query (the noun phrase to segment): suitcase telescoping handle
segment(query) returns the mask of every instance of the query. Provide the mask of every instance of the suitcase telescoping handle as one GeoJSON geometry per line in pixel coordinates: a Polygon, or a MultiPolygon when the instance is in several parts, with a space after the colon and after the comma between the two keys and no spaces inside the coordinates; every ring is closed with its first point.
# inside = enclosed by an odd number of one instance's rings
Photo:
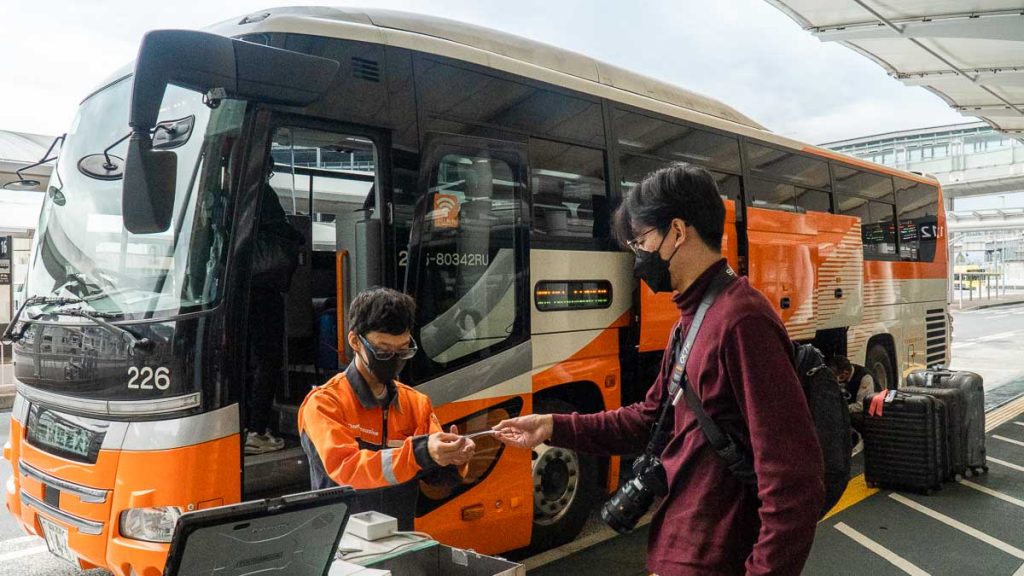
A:
{"type": "Polygon", "coordinates": [[[952,372],[947,370],[938,370],[930,373],[930,378],[926,378],[925,381],[926,387],[935,387],[940,385],[943,378],[947,378],[952,376],[952,372]]]}

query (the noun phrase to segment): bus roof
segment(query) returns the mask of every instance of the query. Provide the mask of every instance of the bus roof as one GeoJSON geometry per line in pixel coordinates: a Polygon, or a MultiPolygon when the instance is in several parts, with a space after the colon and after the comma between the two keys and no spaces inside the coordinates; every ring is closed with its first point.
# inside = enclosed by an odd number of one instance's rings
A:
{"type": "Polygon", "coordinates": [[[229,36],[265,32],[289,32],[366,41],[414,49],[500,69],[596,95],[572,79],[598,84],[761,131],[766,128],[733,108],[716,100],[662,81],[608,64],[578,53],[496,30],[443,18],[399,11],[353,8],[313,7],[286,7],[270,9],[220,23],[211,27],[210,31],[229,36]],[[428,40],[444,40],[448,47],[428,40]],[[544,71],[557,73],[555,78],[544,71]]]}
{"type": "Polygon", "coordinates": [[[744,135],[785,147],[854,164],[881,172],[938,185],[934,177],[905,172],[805,143],[777,134],[722,102],[668,83],[605,63],[581,54],[503,32],[443,18],[399,11],[355,8],[316,7],[282,7],[269,9],[230,19],[208,27],[206,31],[230,37],[266,33],[288,33],[344,39],[392,46],[451,58],[495,69],[729,132],[744,135]]]}

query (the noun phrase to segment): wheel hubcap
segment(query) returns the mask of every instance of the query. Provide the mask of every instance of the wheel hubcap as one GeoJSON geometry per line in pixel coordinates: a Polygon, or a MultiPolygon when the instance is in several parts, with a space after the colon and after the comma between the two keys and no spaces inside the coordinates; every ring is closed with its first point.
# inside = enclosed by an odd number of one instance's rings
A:
{"type": "Polygon", "coordinates": [[[542,525],[550,525],[560,520],[570,508],[578,492],[580,477],[579,458],[574,451],[542,444],[534,449],[535,455],[533,466],[534,506],[535,514],[534,523],[542,525]]]}

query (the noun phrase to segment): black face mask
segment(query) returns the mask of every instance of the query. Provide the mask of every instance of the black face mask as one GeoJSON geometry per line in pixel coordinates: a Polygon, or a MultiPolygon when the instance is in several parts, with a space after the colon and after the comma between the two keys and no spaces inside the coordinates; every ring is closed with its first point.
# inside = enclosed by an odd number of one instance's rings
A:
{"type": "Polygon", "coordinates": [[[637,250],[634,267],[634,276],[644,281],[655,293],[672,291],[671,278],[669,270],[669,262],[678,250],[677,246],[668,260],[663,260],[660,256],[660,250],[667,236],[664,236],[657,249],[653,251],[637,250]]]}
{"type": "Polygon", "coordinates": [[[376,357],[376,351],[370,343],[364,338],[362,340],[364,348],[364,359],[369,370],[379,382],[385,385],[388,390],[389,395],[392,393],[394,386],[393,382],[397,377],[407,362],[396,354],[387,360],[381,360],[376,357]]]}
{"type": "Polygon", "coordinates": [[[396,356],[388,360],[379,360],[371,354],[367,354],[368,363],[368,367],[378,381],[386,385],[390,389],[393,385],[393,381],[397,378],[407,361],[396,356]]]}

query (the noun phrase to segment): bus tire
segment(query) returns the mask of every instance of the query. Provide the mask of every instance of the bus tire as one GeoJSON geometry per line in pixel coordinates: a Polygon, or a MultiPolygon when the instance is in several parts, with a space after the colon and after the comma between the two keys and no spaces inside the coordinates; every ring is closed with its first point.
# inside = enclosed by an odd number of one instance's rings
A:
{"type": "Polygon", "coordinates": [[[875,382],[875,391],[880,391],[884,389],[893,389],[898,388],[898,383],[895,378],[895,371],[893,367],[893,361],[886,346],[881,343],[876,342],[870,346],[866,355],[865,367],[875,382]]]}
{"type": "MultiPolygon", "coordinates": [[[[572,450],[543,444],[533,449],[532,475],[534,511],[530,549],[536,551],[546,550],[572,541],[579,533],[586,523],[595,504],[599,502],[600,488],[598,482],[598,458],[592,455],[582,454],[572,450]]],[[[574,407],[566,402],[555,399],[538,399],[535,408],[536,413],[568,414],[574,411],[574,407]]]]}

